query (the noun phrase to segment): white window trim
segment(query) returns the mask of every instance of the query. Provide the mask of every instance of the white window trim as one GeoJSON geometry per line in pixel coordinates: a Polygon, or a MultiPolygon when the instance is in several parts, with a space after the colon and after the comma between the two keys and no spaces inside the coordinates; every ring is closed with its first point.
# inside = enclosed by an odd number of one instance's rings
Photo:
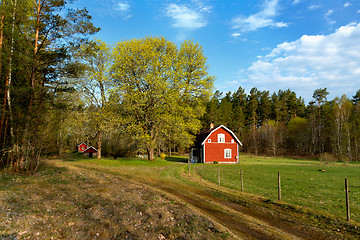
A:
{"type": "Polygon", "coordinates": [[[231,139],[231,143],[234,143],[234,139],[231,139]]]}
{"type": "Polygon", "coordinates": [[[211,143],[211,139],[208,139],[208,142],[211,143]]]}
{"type": "Polygon", "coordinates": [[[221,133],[220,133],[217,135],[218,139],[218,143],[225,143],[225,134],[221,133]],[[223,141],[221,141],[222,138],[223,141]]]}
{"type": "Polygon", "coordinates": [[[224,158],[231,159],[231,149],[224,149],[224,158]],[[230,156],[228,157],[227,158],[227,153],[228,151],[230,156]]]}

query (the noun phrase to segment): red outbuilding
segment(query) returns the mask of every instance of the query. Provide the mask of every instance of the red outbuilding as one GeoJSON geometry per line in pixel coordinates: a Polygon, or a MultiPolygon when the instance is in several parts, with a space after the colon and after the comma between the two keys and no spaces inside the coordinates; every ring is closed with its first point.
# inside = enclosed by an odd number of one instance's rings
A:
{"type": "Polygon", "coordinates": [[[222,163],[239,163],[239,151],[242,144],[233,132],[229,129],[223,125],[216,127],[211,124],[209,129],[204,130],[197,135],[194,146],[190,150],[190,160],[193,162],[211,163],[215,162],[222,163]]]}
{"type": "Polygon", "coordinates": [[[81,152],[85,151],[88,147],[86,143],[82,142],[82,143],[78,145],[78,152],[81,152]]]}
{"type": "Polygon", "coordinates": [[[81,153],[86,154],[90,157],[92,157],[94,153],[97,153],[97,148],[96,150],[95,148],[91,146],[89,147],[81,153]]]}

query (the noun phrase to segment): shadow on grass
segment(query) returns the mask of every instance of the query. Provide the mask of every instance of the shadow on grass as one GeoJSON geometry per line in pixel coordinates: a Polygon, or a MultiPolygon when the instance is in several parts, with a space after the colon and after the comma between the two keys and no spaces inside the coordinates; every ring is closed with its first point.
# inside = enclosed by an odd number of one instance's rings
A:
{"type": "Polygon", "coordinates": [[[78,152],[74,153],[64,153],[63,155],[59,156],[59,158],[65,161],[71,161],[69,162],[81,160],[86,160],[94,158],[95,157],[90,158],[83,154],[78,152]]]}
{"type": "Polygon", "coordinates": [[[184,156],[169,156],[165,157],[166,162],[167,161],[174,162],[179,162],[186,163],[188,162],[188,158],[184,156]]]}

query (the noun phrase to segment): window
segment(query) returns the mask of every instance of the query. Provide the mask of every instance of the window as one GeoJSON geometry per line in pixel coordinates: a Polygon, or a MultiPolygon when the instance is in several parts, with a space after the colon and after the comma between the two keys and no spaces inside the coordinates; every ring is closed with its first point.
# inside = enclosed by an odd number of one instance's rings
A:
{"type": "Polygon", "coordinates": [[[211,139],[208,139],[209,144],[211,141],[211,139]]]}
{"type": "Polygon", "coordinates": [[[231,143],[234,143],[234,139],[231,139],[231,143]]]}
{"type": "Polygon", "coordinates": [[[223,134],[218,134],[218,143],[225,143],[225,135],[223,134]]]}
{"type": "Polygon", "coordinates": [[[224,152],[224,158],[231,158],[231,149],[225,149],[224,152]]]}

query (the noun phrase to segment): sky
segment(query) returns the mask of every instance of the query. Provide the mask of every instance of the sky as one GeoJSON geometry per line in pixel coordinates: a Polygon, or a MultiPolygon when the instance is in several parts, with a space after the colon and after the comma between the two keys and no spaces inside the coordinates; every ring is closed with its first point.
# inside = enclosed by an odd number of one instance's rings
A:
{"type": "Polygon", "coordinates": [[[329,93],[328,101],[345,94],[351,99],[360,88],[360,0],[217,0],[89,0],[78,0],[73,4],[77,7],[86,7],[93,19],[93,23],[102,30],[94,36],[110,44],[135,38],[162,36],[178,45],[185,40],[193,40],[202,46],[208,63],[210,75],[215,76],[214,89],[224,93],[236,91],[240,86],[248,92],[254,87],[261,91],[275,92],[289,89],[305,99],[305,103],[311,101],[314,90],[326,87],[329,93]]]}

